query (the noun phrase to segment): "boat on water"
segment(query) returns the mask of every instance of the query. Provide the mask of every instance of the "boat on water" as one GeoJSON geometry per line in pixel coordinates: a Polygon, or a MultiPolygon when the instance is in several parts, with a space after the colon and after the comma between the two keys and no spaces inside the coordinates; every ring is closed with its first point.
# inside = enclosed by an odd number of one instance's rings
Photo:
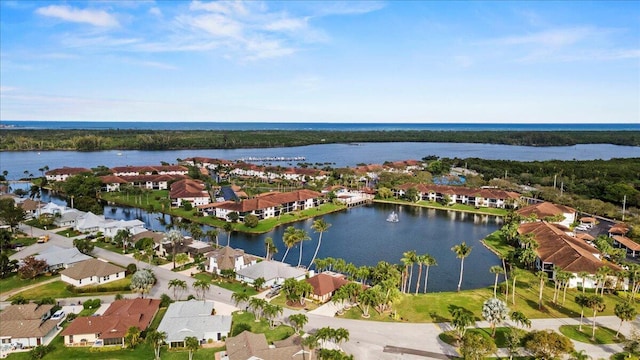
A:
{"type": "Polygon", "coordinates": [[[399,222],[399,218],[397,213],[394,212],[396,211],[392,211],[389,215],[386,220],[388,222],[399,222]]]}

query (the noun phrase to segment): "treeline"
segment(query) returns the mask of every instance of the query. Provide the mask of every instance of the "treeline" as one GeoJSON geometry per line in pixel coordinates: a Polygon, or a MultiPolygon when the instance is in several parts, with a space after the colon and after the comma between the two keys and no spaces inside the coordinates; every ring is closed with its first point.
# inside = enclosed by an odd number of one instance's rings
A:
{"type": "Polygon", "coordinates": [[[410,131],[289,131],[285,130],[227,131],[204,130],[190,131],[166,130],[120,130],[116,129],[100,130],[65,130],[0,129],[0,151],[67,150],[86,151],[109,150],[167,150],[190,149],[217,149],[289,147],[316,144],[360,142],[427,142],[480,143],[530,146],[568,146],[578,144],[608,144],[634,146],[640,146],[640,131],[410,131]]]}
{"type": "Polygon", "coordinates": [[[551,187],[555,185],[556,193],[561,191],[566,194],[571,193],[591,199],[597,199],[619,205],[621,205],[626,194],[626,206],[640,207],[640,158],[617,158],[609,160],[563,161],[557,160],[524,162],[520,161],[490,160],[476,158],[466,159],[440,159],[444,164],[464,167],[482,174],[483,180],[498,179],[504,179],[514,183],[528,185],[535,187],[551,187]]]}

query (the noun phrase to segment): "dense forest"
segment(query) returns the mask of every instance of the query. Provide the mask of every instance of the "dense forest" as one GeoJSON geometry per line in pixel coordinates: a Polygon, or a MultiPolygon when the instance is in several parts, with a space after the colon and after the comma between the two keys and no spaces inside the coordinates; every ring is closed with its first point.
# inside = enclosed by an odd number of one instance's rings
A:
{"type": "Polygon", "coordinates": [[[640,131],[442,131],[289,131],[279,130],[257,131],[184,131],[164,130],[160,131],[146,130],[52,130],[0,129],[0,151],[61,150],[93,151],[98,150],[166,150],[189,149],[216,149],[285,147],[327,143],[372,142],[442,142],[499,144],[529,146],[565,146],[579,144],[609,144],[635,146],[640,146],[640,131]]]}

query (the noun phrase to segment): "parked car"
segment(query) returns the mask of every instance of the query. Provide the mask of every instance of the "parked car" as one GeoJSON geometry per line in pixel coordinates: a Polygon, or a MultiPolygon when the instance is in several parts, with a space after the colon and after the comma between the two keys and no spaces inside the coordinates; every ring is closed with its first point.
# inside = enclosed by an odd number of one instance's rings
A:
{"type": "Polygon", "coordinates": [[[55,312],[51,317],[52,320],[59,320],[64,318],[65,316],[65,312],[63,310],[59,310],[55,312]]]}

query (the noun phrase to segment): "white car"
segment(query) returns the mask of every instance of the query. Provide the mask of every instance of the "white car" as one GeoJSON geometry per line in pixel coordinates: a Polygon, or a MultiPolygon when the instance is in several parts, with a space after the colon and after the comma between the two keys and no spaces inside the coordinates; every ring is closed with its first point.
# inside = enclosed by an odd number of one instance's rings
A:
{"type": "Polygon", "coordinates": [[[65,316],[65,312],[61,310],[59,310],[55,312],[51,317],[52,320],[59,320],[64,318],[65,316]]]}

